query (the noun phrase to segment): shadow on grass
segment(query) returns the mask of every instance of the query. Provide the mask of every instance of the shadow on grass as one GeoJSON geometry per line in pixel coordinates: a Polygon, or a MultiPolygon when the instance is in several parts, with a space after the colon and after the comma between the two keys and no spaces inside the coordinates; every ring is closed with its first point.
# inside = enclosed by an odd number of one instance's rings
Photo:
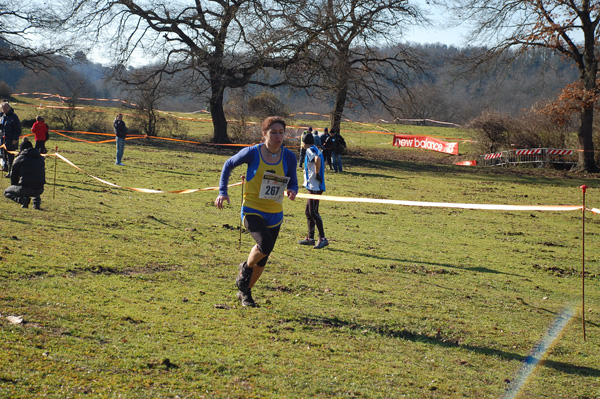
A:
{"type": "Polygon", "coordinates": [[[150,171],[158,173],[171,174],[171,175],[186,176],[196,177],[199,175],[196,173],[182,172],[178,170],[159,169],[154,167],[134,166],[136,165],[131,164],[127,164],[125,167],[133,170],[150,171]]]}
{"type": "Polygon", "coordinates": [[[466,267],[464,268],[460,268],[462,269],[476,272],[483,273],[501,274],[510,275],[520,277],[525,277],[523,276],[512,273],[507,273],[483,267],[466,267]]]}
{"type": "MultiPolygon", "coordinates": [[[[358,325],[354,322],[348,322],[339,318],[315,317],[308,316],[292,320],[308,326],[321,328],[344,329],[363,334],[365,333],[371,333],[379,335],[383,337],[403,339],[409,341],[435,345],[445,348],[453,348],[466,350],[488,356],[498,357],[505,360],[515,360],[521,362],[525,362],[529,355],[522,355],[497,349],[481,347],[473,345],[463,345],[453,339],[444,338],[443,336],[430,336],[425,334],[412,332],[406,329],[395,329],[386,327],[358,325]]],[[[573,374],[592,377],[600,377],[600,369],[579,366],[567,363],[549,360],[545,360],[541,363],[546,366],[565,373],[573,374]]]]}
{"type": "Polygon", "coordinates": [[[467,167],[450,164],[444,164],[434,161],[427,163],[422,161],[395,159],[376,159],[364,157],[349,157],[345,158],[344,165],[361,167],[374,168],[383,171],[392,169],[416,174],[423,173],[433,173],[437,175],[452,175],[453,179],[474,180],[480,181],[483,176],[487,176],[490,180],[507,183],[516,183],[570,187],[579,186],[579,179],[599,178],[599,174],[586,175],[550,169],[511,167],[502,168],[494,167],[467,167]]]}
{"type": "Polygon", "coordinates": [[[503,272],[483,267],[463,267],[455,265],[422,261],[411,259],[403,259],[381,256],[370,254],[344,250],[332,248],[329,248],[328,251],[335,252],[340,252],[356,256],[360,256],[368,258],[373,258],[383,260],[387,260],[399,262],[409,264],[419,264],[431,266],[445,267],[449,268],[475,272],[482,273],[500,274],[518,277],[525,277],[519,274],[509,273],[503,272]]]}
{"type": "MultiPolygon", "coordinates": [[[[398,180],[407,180],[407,178],[403,178],[395,176],[388,175],[375,173],[367,173],[357,172],[345,171],[340,175],[344,176],[361,177],[378,178],[382,178],[398,180]]],[[[327,171],[327,173],[336,173],[331,171],[327,171]]]]}
{"type": "MultiPolygon", "coordinates": [[[[545,308],[534,306],[522,301],[522,304],[527,306],[532,309],[534,309],[541,312],[544,312],[557,316],[559,315],[559,312],[553,311],[545,308]]],[[[600,327],[600,324],[593,322],[589,320],[586,320],[585,325],[586,323],[586,326],[600,327]]]]}
{"type": "MultiPolygon", "coordinates": [[[[372,150],[365,153],[345,156],[343,163],[346,167],[358,167],[373,168],[381,172],[388,170],[403,171],[416,175],[421,174],[450,175],[456,179],[481,181],[482,174],[488,176],[490,180],[497,182],[561,186],[568,187],[579,186],[580,179],[600,178],[600,174],[584,175],[551,169],[510,167],[505,168],[493,167],[469,167],[457,166],[453,164],[455,157],[433,158],[428,154],[419,154],[415,157],[408,154],[398,153],[394,150],[372,150]]],[[[148,148],[163,151],[202,153],[229,157],[238,152],[241,148],[228,146],[214,145],[207,142],[200,142],[190,143],[146,138],[127,142],[128,145],[139,148],[148,148]]],[[[382,173],[367,174],[354,172],[348,170],[343,173],[352,176],[366,176],[397,179],[397,177],[389,176],[382,173]]],[[[56,143],[71,141],[69,139],[54,135],[56,143]]],[[[290,147],[290,151],[297,152],[295,147],[290,147]]],[[[190,137],[190,140],[195,141],[200,139],[190,137]]],[[[164,171],[168,173],[177,173],[172,171],[164,171]]]]}
{"type": "MultiPolygon", "coordinates": [[[[51,183],[46,185],[44,193],[46,195],[53,195],[53,191],[54,187],[57,187],[72,190],[77,190],[89,192],[103,193],[110,187],[105,185],[94,183],[93,181],[85,182],[77,182],[77,184],[85,186],[86,187],[79,187],[74,185],[62,184],[58,183],[55,185],[51,183]],[[93,189],[88,187],[95,187],[93,189]]],[[[75,183],[74,181],[70,183],[75,183]]],[[[86,177],[88,176],[82,175],[86,177]]]]}
{"type": "Polygon", "coordinates": [[[176,226],[175,226],[157,218],[154,216],[150,215],[146,217],[147,219],[155,221],[158,223],[176,230],[178,230],[181,228],[176,226]]]}

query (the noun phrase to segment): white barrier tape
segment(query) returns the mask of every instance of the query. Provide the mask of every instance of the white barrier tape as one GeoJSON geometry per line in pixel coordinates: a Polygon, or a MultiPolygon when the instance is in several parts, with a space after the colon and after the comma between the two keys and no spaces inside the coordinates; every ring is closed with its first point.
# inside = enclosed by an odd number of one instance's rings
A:
{"type": "Polygon", "coordinates": [[[451,208],[490,210],[519,211],[572,211],[581,210],[582,206],[554,205],[510,205],[488,204],[443,203],[439,202],[410,201],[382,199],[362,198],[342,197],[321,195],[298,193],[296,197],[301,198],[321,200],[331,201],[346,202],[377,203],[409,206],[428,207],[451,208]]]}
{"type": "MultiPolygon", "coordinates": [[[[448,208],[470,209],[489,210],[522,211],[572,211],[584,209],[582,206],[556,205],[515,205],[481,204],[449,203],[379,199],[330,196],[298,193],[296,197],[301,198],[330,201],[345,202],[377,203],[410,206],[448,208]]],[[[185,194],[203,191],[211,191],[218,190],[218,187],[211,187],[199,189],[189,189],[173,191],[168,191],[140,188],[124,187],[104,180],[89,174],[79,167],[61,155],[56,152],[55,155],[66,163],[70,165],[88,176],[112,187],[126,189],[146,193],[170,193],[185,194]]],[[[600,214],[600,209],[594,208],[588,210],[594,213],[600,214]]],[[[243,184],[243,182],[239,182],[227,186],[231,187],[243,184]]]]}
{"type": "MultiPolygon", "coordinates": [[[[101,182],[104,184],[117,188],[126,189],[139,192],[146,193],[167,193],[186,194],[203,191],[212,191],[219,190],[219,187],[210,187],[198,189],[190,189],[171,191],[156,190],[152,189],[140,188],[124,187],[104,180],[90,174],[86,172],[82,169],[67,159],[63,156],[57,153],[54,154],[66,163],[70,165],[88,176],[101,182]]],[[[240,182],[228,185],[228,187],[232,187],[243,184],[243,182],[240,182]]]]}
{"type": "Polygon", "coordinates": [[[586,208],[586,210],[596,214],[600,214],[600,209],[596,208],[586,208]]]}
{"type": "Polygon", "coordinates": [[[57,153],[55,153],[58,158],[59,158],[68,164],[84,173],[90,177],[91,177],[105,184],[112,186],[112,187],[121,188],[121,187],[113,183],[106,181],[87,173],[84,171],[79,167],[61,155],[57,153]]]}

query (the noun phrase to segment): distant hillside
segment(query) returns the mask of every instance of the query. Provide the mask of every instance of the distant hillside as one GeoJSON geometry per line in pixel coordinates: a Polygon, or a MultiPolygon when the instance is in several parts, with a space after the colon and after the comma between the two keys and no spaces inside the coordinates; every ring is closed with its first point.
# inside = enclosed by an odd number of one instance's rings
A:
{"type": "MultiPolygon", "coordinates": [[[[518,57],[508,68],[492,68],[477,76],[459,73],[456,58],[469,51],[445,45],[423,45],[415,48],[423,54],[423,63],[427,74],[412,76],[414,92],[409,102],[405,102],[408,96],[399,96],[398,101],[405,101],[401,118],[435,118],[457,123],[462,123],[480,114],[482,110],[491,109],[514,115],[538,102],[554,98],[566,84],[573,82],[577,77],[577,71],[559,56],[545,51],[518,57]]],[[[73,59],[61,58],[66,72],[37,75],[15,64],[0,63],[3,72],[0,78],[12,87],[15,93],[33,91],[48,92],[69,96],[77,88],[80,97],[91,96],[127,99],[123,91],[110,80],[111,69],[89,61],[80,53],[73,59]],[[85,80],[85,84],[75,85],[77,79],[85,80]]],[[[328,112],[333,102],[326,98],[320,98],[315,94],[291,91],[283,87],[274,91],[292,112],[328,112]]],[[[166,97],[159,104],[160,109],[187,112],[197,111],[205,108],[206,101],[200,98],[192,100],[192,92],[183,95],[166,97]]],[[[355,120],[372,120],[378,118],[392,118],[378,103],[368,109],[347,107],[346,117],[355,120]]],[[[248,87],[245,91],[244,98],[250,98],[264,89],[248,87]]],[[[227,96],[234,97],[239,94],[231,91],[227,96]]]]}

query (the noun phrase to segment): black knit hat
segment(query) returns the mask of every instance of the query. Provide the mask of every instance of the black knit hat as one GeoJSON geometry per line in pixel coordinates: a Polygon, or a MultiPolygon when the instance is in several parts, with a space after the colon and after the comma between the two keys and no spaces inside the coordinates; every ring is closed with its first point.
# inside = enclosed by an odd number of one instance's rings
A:
{"type": "Polygon", "coordinates": [[[314,136],[311,134],[305,134],[303,138],[303,143],[308,144],[314,144],[314,136]]]}
{"type": "Polygon", "coordinates": [[[20,151],[24,151],[24,150],[29,148],[33,148],[33,146],[32,144],[27,137],[25,137],[22,142],[20,146],[20,151]]]}

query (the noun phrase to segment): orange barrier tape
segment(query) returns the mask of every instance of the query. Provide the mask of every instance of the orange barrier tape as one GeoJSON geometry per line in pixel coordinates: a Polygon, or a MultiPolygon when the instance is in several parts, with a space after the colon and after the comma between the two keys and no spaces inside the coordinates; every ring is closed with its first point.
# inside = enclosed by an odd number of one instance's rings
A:
{"type": "Polygon", "coordinates": [[[104,143],[115,141],[116,139],[112,138],[114,139],[99,141],[92,141],[75,138],[68,136],[58,131],[51,130],[51,132],[55,133],[66,138],[68,138],[72,140],[82,142],[91,144],[104,143]]]}
{"type": "MultiPolygon", "coordinates": [[[[186,194],[203,191],[214,191],[219,189],[219,187],[211,187],[196,189],[189,189],[169,191],[141,188],[137,188],[121,186],[107,181],[92,175],[86,172],[63,156],[58,153],[52,154],[52,155],[57,157],[66,163],[90,177],[104,184],[111,186],[111,187],[125,189],[138,192],[147,193],[167,193],[182,194],[186,194]]],[[[231,184],[227,187],[232,187],[244,184],[241,182],[238,183],[231,184]]]]}
{"type": "Polygon", "coordinates": [[[5,152],[15,155],[18,155],[19,151],[11,151],[7,150],[5,144],[1,144],[3,145],[0,145],[0,149],[5,149],[5,152]]]}
{"type": "Polygon", "coordinates": [[[421,122],[425,121],[433,123],[445,125],[449,125],[455,127],[463,127],[460,125],[455,123],[440,121],[429,119],[405,119],[397,118],[393,120],[395,121],[390,122],[383,120],[379,120],[388,123],[395,123],[396,121],[405,122],[421,122]]]}
{"type": "MultiPolygon", "coordinates": [[[[61,131],[51,130],[49,131],[70,139],[76,141],[83,142],[91,144],[100,144],[112,142],[115,142],[116,139],[114,134],[104,133],[85,132],[79,131],[70,131],[70,133],[77,133],[82,134],[97,135],[108,136],[112,137],[111,139],[98,141],[91,141],[80,139],[74,138],[66,135],[62,133],[67,131],[61,131]]],[[[144,135],[131,135],[126,138],[126,140],[131,140],[140,138],[144,138],[149,137],[144,135]]]]}
{"type": "Polygon", "coordinates": [[[109,136],[113,137],[115,136],[114,133],[107,133],[95,132],[79,131],[75,131],[57,130],[50,130],[50,132],[61,134],[59,133],[74,133],[92,135],[96,135],[109,136]]]}
{"type": "MultiPolygon", "coordinates": [[[[111,142],[115,142],[114,133],[103,133],[79,131],[49,130],[51,132],[72,140],[92,144],[102,144],[111,142]],[[109,136],[114,138],[108,140],[94,141],[90,141],[71,137],[64,134],[64,132],[80,134],[97,135],[109,136]]],[[[188,140],[146,135],[129,135],[125,140],[130,140],[142,138],[147,139],[153,139],[178,142],[212,146],[244,147],[252,146],[259,143],[247,144],[234,144],[236,143],[224,144],[203,142],[188,140]]],[[[286,145],[286,148],[298,148],[301,146],[292,146],[286,145]]]]}
{"type": "MultiPolygon", "coordinates": [[[[35,92],[31,93],[21,93],[13,94],[13,96],[39,95],[44,96],[47,98],[57,98],[63,101],[71,97],[62,96],[58,94],[54,94],[35,92]]],[[[77,98],[77,100],[90,101],[107,101],[120,102],[124,104],[128,104],[133,106],[137,105],[126,101],[119,99],[114,99],[92,98],[77,98]]]]}
{"type": "MultiPolygon", "coordinates": [[[[84,132],[86,131],[65,131],[49,130],[52,132],[69,139],[76,141],[92,144],[102,144],[116,141],[114,134],[110,133],[84,132]],[[92,141],[80,139],[69,136],[63,133],[66,132],[79,134],[98,135],[114,137],[112,139],[97,141],[92,141]]],[[[126,140],[141,139],[139,138],[149,139],[153,139],[178,142],[195,144],[204,145],[221,146],[244,147],[250,146],[255,144],[221,144],[200,142],[196,141],[179,139],[163,137],[143,135],[130,135],[126,137],[126,140]]]]}
{"type": "MultiPolygon", "coordinates": [[[[344,117],[343,121],[357,124],[365,126],[374,125],[383,131],[359,131],[358,133],[391,134],[395,134],[387,129],[377,124],[378,122],[382,122],[390,124],[395,123],[381,119],[375,123],[369,123],[354,121],[344,117]]],[[[212,119],[208,118],[201,118],[183,117],[175,115],[171,112],[167,111],[157,110],[156,111],[170,116],[177,119],[191,121],[208,122],[212,122],[212,119]]],[[[64,102],[66,100],[70,98],[56,94],[34,92],[32,93],[23,93],[13,94],[17,96],[40,95],[45,96],[44,99],[51,98],[57,98],[64,102]]],[[[138,105],[119,99],[89,98],[77,98],[77,100],[86,101],[109,101],[120,102],[135,107],[138,105]]],[[[319,116],[327,119],[331,117],[329,115],[313,112],[299,112],[290,114],[290,116],[302,115],[319,116]]],[[[73,107],[55,106],[47,105],[44,107],[49,108],[67,109],[73,107]]],[[[440,122],[427,119],[429,121],[444,124],[459,126],[448,122],[440,122]]],[[[287,126],[290,128],[296,128],[305,129],[308,127],[302,126],[287,126]]],[[[196,112],[209,114],[210,112],[206,110],[201,110],[196,112]]],[[[108,112],[110,111],[94,109],[92,110],[96,112],[108,112]]],[[[257,125],[257,122],[245,122],[248,124],[257,125]]],[[[239,122],[236,120],[232,119],[227,122],[239,122]]],[[[75,109],[85,109],[80,106],[75,109]]],[[[21,104],[25,106],[30,104],[21,104]]],[[[418,119],[418,121],[422,121],[422,119],[418,119]]]]}
{"type": "Polygon", "coordinates": [[[410,206],[427,207],[452,208],[467,209],[495,210],[514,211],[572,211],[581,210],[583,206],[578,206],[558,205],[554,206],[550,205],[508,205],[486,204],[443,203],[439,202],[408,201],[383,199],[361,198],[341,197],[298,193],[296,198],[302,198],[320,200],[344,202],[378,203],[410,206]]]}

